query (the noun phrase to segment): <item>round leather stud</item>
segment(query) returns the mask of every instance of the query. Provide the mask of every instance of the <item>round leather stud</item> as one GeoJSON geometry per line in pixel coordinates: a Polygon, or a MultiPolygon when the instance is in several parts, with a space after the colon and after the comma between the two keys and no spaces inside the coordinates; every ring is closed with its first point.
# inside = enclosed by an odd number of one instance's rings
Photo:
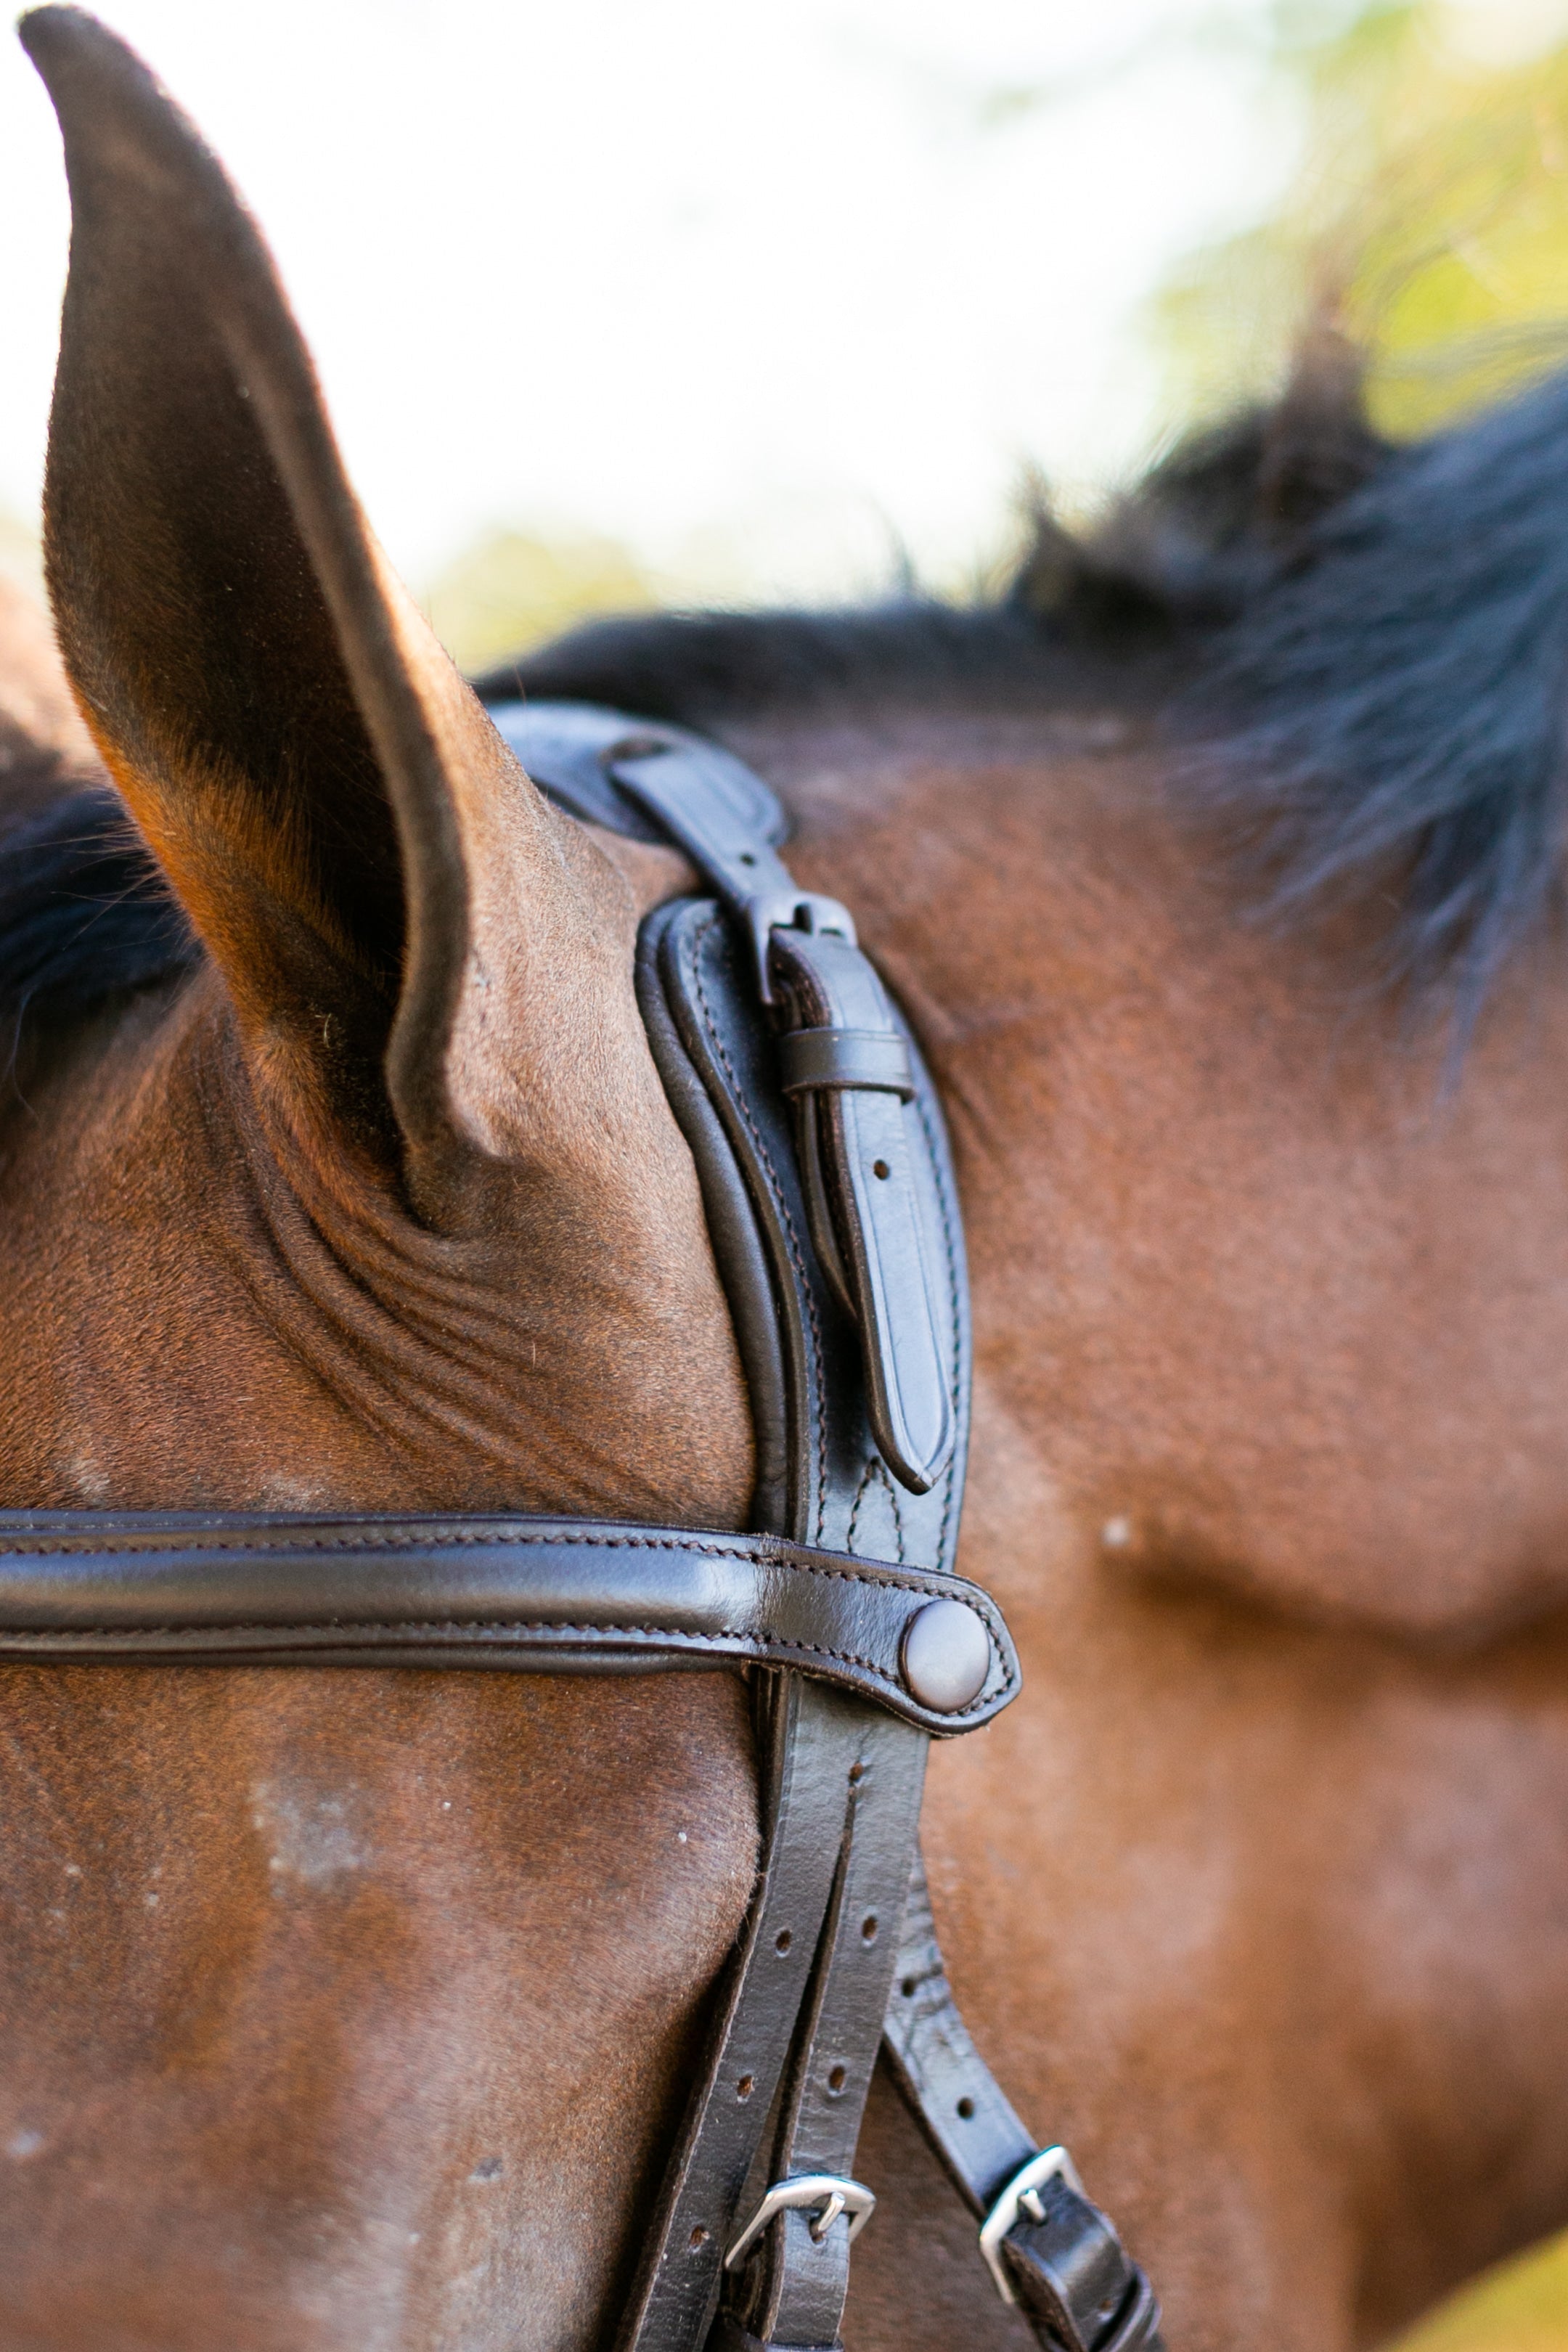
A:
{"type": "Polygon", "coordinates": [[[975,1612],[962,1602],[945,1598],[928,1602],[908,1623],[902,1641],[902,1671],[911,1696],[934,1713],[953,1714],[980,1696],[991,1666],[992,1652],[988,1633],[975,1612]]]}

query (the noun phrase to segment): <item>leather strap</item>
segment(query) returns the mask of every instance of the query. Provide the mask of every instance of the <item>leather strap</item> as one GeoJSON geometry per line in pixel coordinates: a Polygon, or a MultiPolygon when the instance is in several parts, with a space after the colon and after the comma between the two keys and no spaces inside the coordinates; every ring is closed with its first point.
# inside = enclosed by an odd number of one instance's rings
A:
{"type": "Polygon", "coordinates": [[[885,2045],[900,2087],[923,2123],[930,2139],[950,2177],[978,2218],[989,2212],[1009,2180],[1037,2153],[1037,2146],[977,2053],[952,1995],[936,1935],[922,1862],[916,1852],[885,2023],[885,2045]]]}
{"type": "Polygon", "coordinates": [[[773,835],[759,835],[753,819],[754,797],[739,788],[737,772],[755,782],[740,764],[722,752],[715,761],[710,745],[660,730],[642,730],[605,749],[602,757],[605,772],[633,801],[657,818],[668,836],[688,851],[740,924],[750,943],[755,995],[765,1007],[775,1003],[771,951],[780,929],[832,932],[851,950],[857,948],[856,928],[847,909],[830,897],[803,889],[775,853],[773,835]]]}
{"type": "MultiPolygon", "coordinates": [[[[890,1474],[914,1494],[932,1489],[951,1458],[958,1430],[950,1401],[942,1303],[931,1294],[941,1275],[940,1254],[928,1229],[929,1192],[916,1165],[931,1149],[934,1097],[920,1108],[906,1040],[873,966],[858,948],[852,917],[837,900],[801,888],[776,853],[784,824],[767,791],[733,756],[681,732],[606,714],[574,712],[556,742],[553,709],[506,705],[492,713],[534,777],[604,823],[606,793],[618,791],[630,814],[651,817],[698,862],[749,949],[750,975],[742,1001],[748,1026],[759,1028],[758,1008],[786,1002],[796,1012],[785,1069],[801,1105],[800,1167],[806,1184],[812,1243],[858,1335],[872,1432],[890,1474]],[[853,1050],[862,1066],[808,1076],[805,1059],[815,1052],[831,1063],[853,1050]],[[593,722],[599,722],[598,774],[587,784],[584,755],[593,722]],[[815,1049],[798,1035],[813,1030],[837,1034],[815,1049]]],[[[764,1091],[779,1091],[776,1063],[764,1091]]]]}
{"type": "MultiPolygon", "coordinates": [[[[960,2193],[984,2223],[1026,2168],[1042,2163],[1041,2153],[979,2055],[954,2000],[936,1936],[923,1868],[917,1853],[886,2019],[884,2044],[901,2090],[960,2193]]],[[[1159,2305],[1143,2273],[1127,2255],[1110,2219],[1084,2195],[1068,2161],[1033,2193],[998,2240],[996,2252],[1009,2293],[1050,2352],[1162,2352],[1159,2305]]]]}
{"type": "Polygon", "coordinates": [[[1017,1660],[998,1610],[982,1590],[953,1575],[874,1563],[778,1538],[527,1517],[456,1518],[0,1512],[0,1657],[396,1664],[599,1672],[789,1665],[939,1735],[972,1728],[997,1712],[1018,1689],[1017,1660]],[[980,1694],[951,1714],[923,1703],[904,1673],[905,1636],[922,1609],[955,1600],[983,1626],[992,1656],[980,1694]]]}
{"type": "Polygon", "coordinates": [[[617,2352],[691,2352],[706,2339],[722,2282],[722,2262],[735,2237],[741,2205],[810,1988],[823,1925],[838,1871],[853,1782],[870,1720],[864,1710],[795,1675],[784,1675],[764,1693],[759,1726],[763,1786],[763,1859],[742,1942],[720,2000],[700,2076],[700,2091],[664,2184],[617,2343],[617,2352]]]}
{"type": "MultiPolygon", "coordinates": [[[[726,835],[713,858],[700,845],[712,813],[694,793],[681,836],[729,895],[733,920],[701,900],[666,908],[648,919],[638,950],[638,995],[659,1072],[696,1159],[726,1292],[734,1311],[764,1462],[780,1445],[782,1477],[761,1471],[754,1514],[855,1553],[951,1569],[963,1484],[969,1380],[967,1293],[957,1199],[938,1104],[911,1039],[831,902],[805,907],[812,944],[842,951],[841,1000],[791,975],[784,950],[808,935],[773,928],[765,940],[781,1038],[758,1018],[759,943],[742,892],[760,874],[773,907],[788,904],[787,874],[763,861],[755,835],[726,835]],[[916,1480],[869,1409],[868,1358],[899,1339],[866,1334],[853,1290],[824,1260],[810,1190],[823,1181],[781,1081],[808,1099],[825,1087],[880,1103],[900,1123],[901,1213],[931,1276],[923,1346],[948,1423],[946,1451],[916,1480]]],[[[753,2134],[749,2183],[731,2220],[730,2249],[750,2226],[752,2238],[730,2273],[713,2344],[828,2345],[836,2342],[848,2273],[849,2218],[807,2191],[820,2181],[865,2196],[850,2177],[863,2103],[877,2052],[916,1828],[926,1740],[890,1721],[862,1730],[835,1790],[842,1825],[830,1908],[772,2122],[753,2134]]],[[[683,2212],[663,2210],[623,2342],[623,2352],[665,2352],[702,2339],[683,2335],[671,2284],[690,2259],[683,2212]]],[[[710,2137],[725,2132],[731,2067],[712,2054],[695,2089],[674,2171],[701,2170],[710,2137]]],[[[632,773],[675,792],[685,769],[647,751],[632,773]]],[[[804,1769],[834,1772],[816,1743],[804,1769]]],[[[536,736],[525,757],[550,776],[536,736]]],[[[631,762],[616,751],[610,772],[626,782],[631,762]]]]}
{"type": "Polygon", "coordinates": [[[885,1090],[907,1101],[914,1097],[915,1088],[907,1045],[889,1021],[889,1028],[879,1031],[827,1026],[808,1027],[784,1033],[778,1040],[782,1091],[787,1096],[821,1089],[885,1090]]]}
{"type": "MultiPolygon", "coordinates": [[[[968,1433],[969,1342],[962,1229],[940,1108],[905,1028],[837,904],[799,892],[774,854],[784,823],[767,789],[715,746],[608,714],[512,705],[494,713],[536,780],[584,816],[640,833],[652,816],[697,859],[735,921],[700,902],[658,910],[639,942],[638,997],[666,1089],[692,1149],[750,1383],[758,1436],[757,1522],[951,1569],[968,1433]],[[903,1490],[876,1486],[868,1437],[903,1490]],[[755,1009],[777,1003],[784,1033],[771,1042],[755,1009]],[[793,1151],[779,1097],[796,1106],[793,1151]]],[[[975,2053],[952,2000],[937,1947],[916,1843],[919,1773],[910,1762],[904,1807],[851,1806],[823,1948],[772,2137],[753,2156],[748,2203],[770,2185],[787,2200],[758,2233],[726,2296],[710,2352],[779,2352],[835,2345],[847,2271],[848,2231],[826,2207],[787,2201],[793,2189],[848,2174],[877,2032],[863,2009],[871,1954],[855,1954],[853,1919],[866,1887],[899,1849],[913,1862],[908,1916],[891,1972],[879,1943],[876,1969],[890,1985],[885,2028],[900,2085],[976,2213],[1008,2224],[989,2252],[999,2286],[1056,2352],[1158,2352],[1158,2305],[1105,2217],[1080,2194],[1064,2151],[1039,2151],[975,2053]]],[[[667,2210],[622,2352],[672,2352],[702,2337],[679,2334],[647,2281],[679,2273],[679,2231],[667,2210]]],[[[689,2116],[676,2172],[696,2166],[725,2112],[722,2058],[704,2070],[689,2116]]],[[[887,1721],[882,1736],[923,1755],[924,1740],[887,1721]]],[[[800,1769],[832,1777],[815,1743],[800,1769]]]]}
{"type": "Polygon", "coordinates": [[[885,1104],[904,1121],[902,1170],[914,1190],[921,1259],[930,1279],[926,1310],[937,1319],[940,1374],[952,1426],[952,1444],[933,1482],[919,1493],[891,1473],[869,1413],[865,1346],[842,1276],[836,1282],[816,1238],[831,1215],[810,1199],[821,1165],[798,1150],[799,1123],[779,1085],[778,1042],[758,1024],[748,948],[712,902],[690,899],[658,910],[644,926],[638,961],[639,999],[661,1076],[696,1160],[721,1275],[732,1306],[751,1391],[761,1460],[779,1463],[778,1483],[754,1498],[753,1513],[801,1538],[888,1559],[950,1567],[955,1555],[965,1466],[970,1370],[967,1277],[957,1196],[936,1094],[911,1036],[897,1024],[915,1092],[907,1108],[885,1093],[854,1099],[885,1104]]]}
{"type": "Polygon", "coordinates": [[[780,928],[773,933],[773,977],[800,1024],[791,1040],[800,1128],[798,1145],[814,1244],[862,1335],[869,1417],[882,1456],[905,1486],[921,1493],[933,1486],[952,1450],[956,1432],[947,1388],[934,1262],[913,1160],[924,1139],[902,1089],[910,1082],[908,1054],[881,982],[866,957],[839,936],[780,928]],[[882,1070],[867,1081],[802,1079],[801,1044],[815,1029],[827,1041],[853,1036],[876,1041],[889,1058],[897,1051],[902,1084],[892,1091],[882,1070]]]}
{"type": "Polygon", "coordinates": [[[763,848],[777,848],[789,835],[789,822],[781,802],[761,777],[720,744],[664,720],[655,722],[610,708],[584,702],[516,699],[514,690],[489,700],[489,716],[535,783],[552,801],[582,820],[635,838],[668,845],[671,824],[622,788],[612,772],[616,754],[634,754],[639,745],[689,751],[702,769],[699,795],[707,809],[710,834],[721,805],[738,866],[763,848]]]}
{"type": "MultiPolygon", "coordinates": [[[[844,1839],[809,2009],[803,2023],[767,2168],[773,2181],[808,2176],[850,2176],[899,1948],[899,1922],[908,1887],[908,1856],[918,1832],[928,1741],[899,1722],[867,1722],[850,1772],[849,1800],[844,1839]]],[[[819,2228],[820,2216],[796,2206],[763,2234],[751,2259],[731,2272],[726,2305],[730,2318],[766,2344],[827,2347],[837,2342],[849,2279],[849,2238],[844,2226],[819,2228]]]]}
{"type": "Polygon", "coordinates": [[[1003,2256],[1016,2300],[1042,2344],[1056,2352],[1163,2352],[1160,2305],[1145,2274],[1126,2254],[1109,2218],[1058,2176],[1037,2192],[1041,2221],[1019,2221],[1002,2241],[1003,2256]]]}

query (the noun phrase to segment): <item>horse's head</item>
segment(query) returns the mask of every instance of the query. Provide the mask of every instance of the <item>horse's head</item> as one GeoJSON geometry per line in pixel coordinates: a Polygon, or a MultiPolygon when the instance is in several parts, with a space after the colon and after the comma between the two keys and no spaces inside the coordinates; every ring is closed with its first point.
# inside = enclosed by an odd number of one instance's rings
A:
{"type": "MultiPolygon", "coordinates": [[[[963,1557],[1008,1609],[1029,1685],[1019,1706],[933,1769],[927,1849],[955,1981],[983,2047],[1041,2138],[1065,2137],[1160,2280],[1181,2346],[1350,2347],[1568,2206],[1561,1787],[1568,1746],[1562,1615],[1568,1407],[1568,1002],[1556,971],[1519,963],[1494,989],[1455,1081],[1445,1038],[1344,981],[1412,880],[1411,839],[1367,829],[1369,886],[1317,927],[1282,934],[1243,921],[1212,818],[1163,721],[1173,667],[1210,658],[1202,596],[1170,632],[1127,547],[1077,594],[1047,538],[1032,584],[1002,611],[650,623],[595,635],[524,666],[530,688],[725,730],[792,802],[801,879],[847,901],[920,1032],[952,1118],[974,1274],[977,1422],[963,1557]]],[[[693,1172],[647,1052],[632,983],[637,913],[683,884],[682,865],[549,813],[385,569],[343,479],[308,363],[256,233],[190,129],[120,47],[73,11],[45,10],[26,31],[64,121],[76,222],[49,468],[47,552],[59,638],[80,709],[163,878],[130,845],[71,848],[102,779],[46,668],[0,662],[24,856],[125,880],[99,992],[56,984],[79,950],[19,883],[39,1002],[6,1115],[0,1500],[15,1506],[535,1508],[739,1526],[752,1481],[748,1407],[693,1172]]],[[[100,1669],[5,1672],[1,2345],[284,2347],[592,2343],[613,2319],[710,1984],[745,1908],[756,1836],[749,1728],[731,1682],[100,1669]]],[[[1496,691],[1495,642],[1448,659],[1464,502],[1405,473],[1336,545],[1236,565],[1279,623],[1264,666],[1405,658],[1433,768],[1469,755],[1433,680],[1496,691]],[[1432,593],[1380,606],[1368,550],[1426,545],[1432,593]]],[[[852,2346],[1014,2343],[955,2207],[889,2105],[874,2098],[863,2172],[889,2195],[860,2251],[852,2346]]],[[[1546,579],[1515,485],[1528,452],[1490,454],[1514,569],[1546,579]]],[[[1462,811],[1441,887],[1468,871],[1462,811]]]]}
{"type": "MultiPolygon", "coordinates": [[[[310,365],[258,237],[214,161],[137,62],[86,18],[60,10],[26,29],[64,122],[76,225],[47,481],[47,558],[59,639],[80,708],[200,950],[132,1017],[55,1034],[34,1055],[8,1123],[3,1492],[30,1505],[547,1508],[740,1525],[752,1480],[749,1414],[691,1166],[650,1059],[631,981],[637,913],[684,873],[674,854],[595,840],[542,803],[388,571],[346,484],[310,365]]],[[[525,2306],[538,2342],[574,2339],[605,2305],[702,1990],[742,1915],[755,1839],[748,1727],[731,1678],[569,1688],[485,1677],[175,1677],[7,1678],[5,2008],[28,2022],[5,2087],[10,2340],[324,2344],[479,2338],[525,2306]],[[114,1948],[125,1969],[107,2003],[94,1960],[114,1948]]],[[[50,704],[63,754],[79,770],[90,755],[50,704]]]]}

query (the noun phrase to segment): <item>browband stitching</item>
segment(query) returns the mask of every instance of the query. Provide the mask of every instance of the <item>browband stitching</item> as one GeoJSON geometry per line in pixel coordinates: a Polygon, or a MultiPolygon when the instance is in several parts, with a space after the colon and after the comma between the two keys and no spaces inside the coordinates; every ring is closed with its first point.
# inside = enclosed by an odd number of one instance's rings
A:
{"type": "MultiPolygon", "coordinates": [[[[956,1422],[963,1423],[963,1327],[956,1254],[953,1247],[952,1209],[949,1194],[948,1172],[934,1133],[927,1102],[918,1090],[913,1101],[925,1135],[932,1168],[941,1216],[953,1333],[952,1384],[949,1391],[956,1422]]],[[[939,1555],[946,1560],[954,1497],[959,1485],[956,1465],[951,1463],[946,1473],[942,1518],[938,1541],[939,1555]]]]}
{"type": "MultiPolygon", "coordinates": [[[[887,1668],[872,1660],[824,1645],[727,1628],[705,1634],[649,1626],[599,1626],[520,1620],[364,1621],[330,1619],[203,1626],[174,1625],[100,1626],[0,1629],[0,1664],[6,1660],[6,1643],[21,1641],[32,1644],[110,1641],[129,1645],[142,1640],[186,1637],[194,1647],[206,1635],[216,1641],[241,1636],[267,1637],[279,1642],[299,1633],[318,1633],[345,1636],[381,1634],[450,1634],[460,1638],[487,1633],[574,1635],[596,1644],[620,1638],[643,1640],[662,1644],[711,1647],[726,1640],[774,1653],[826,1657],[863,1671],[886,1688],[898,1692],[906,1708],[912,1696],[887,1668]]],[[[953,1723],[993,1701],[984,1696],[949,1715],[914,1706],[941,1723],[953,1723]]],[[[1011,1690],[1014,1677],[1006,1669],[1001,1688],[1011,1690]]]]}
{"type": "MultiPolygon", "coordinates": [[[[603,1550],[643,1549],[727,1559],[755,1566],[916,1593],[929,1590],[917,1577],[903,1578],[891,1569],[880,1575],[847,1568],[830,1568],[787,1555],[742,1548],[742,1543],[643,1536],[596,1537],[563,1531],[522,1536],[497,1531],[405,1536],[380,1530],[358,1539],[294,1538],[279,1528],[276,1546],[267,1532],[251,1532],[244,1541],[226,1541],[194,1529],[172,1531],[162,1544],[151,1539],[145,1548],[148,1553],[186,1550],[178,1537],[190,1536],[189,1549],[217,1552],[255,1551],[263,1557],[278,1548],[329,1554],[424,1549],[563,1547],[603,1550]]],[[[93,1549],[45,1540],[29,1544],[0,1542],[0,1564],[7,1558],[92,1558],[93,1549]]],[[[932,1595],[960,1599],[992,1627],[984,1605],[988,1598],[973,1587],[974,1594],[932,1595]]],[[[100,1545],[99,1549],[140,1551],[142,1547],[122,1542],[100,1545]]],[[[923,1574],[952,1582],[962,1581],[946,1571],[930,1570],[923,1574]]]]}
{"type": "MultiPolygon", "coordinates": [[[[363,1552],[416,1549],[558,1547],[600,1550],[637,1549],[687,1552],[899,1592],[919,1594],[931,1587],[910,1577],[826,1566],[736,1544],[644,1536],[595,1537],[564,1530],[526,1537],[489,1530],[435,1538],[383,1531],[359,1538],[300,1539],[279,1528],[277,1547],[353,1557],[363,1552]]],[[[859,1668],[886,1687],[905,1695],[901,1681],[870,1660],[825,1645],[727,1629],[708,1635],[637,1626],[557,1626],[552,1621],[476,1620],[467,1621],[295,1621],[287,1625],[75,1627],[57,1630],[57,1639],[134,1639],[198,1633],[236,1634],[342,1630],[351,1632],[448,1631],[579,1632],[603,1639],[625,1635],[693,1645],[731,1639],[776,1654],[814,1654],[859,1668]]],[[[982,1621],[992,1646],[993,1664],[1002,1664],[1001,1693],[1011,1693],[1017,1684],[987,1595],[936,1595],[957,1599],[982,1621]]],[[[0,1563],[7,1557],[69,1559],[92,1557],[90,1551],[47,1542],[0,1547],[0,1563]]],[[[244,1542],[205,1538],[194,1531],[203,1550],[254,1553],[263,1559],[274,1547],[266,1535],[251,1534],[244,1542]]],[[[994,1688],[940,1720],[954,1724],[996,1703],[994,1688]]],[[[0,1627],[0,1657],[7,1639],[42,1636],[53,1629],[0,1627]]]]}
{"type": "Polygon", "coordinates": [[[765,1170],[774,1205],[785,1230],[800,1290],[807,1308],[814,1370],[811,1384],[810,1409],[816,1434],[818,1469],[816,1528],[820,1538],[825,1520],[828,1480],[825,1409],[826,1377],[817,1306],[792,1212],[784,1196],[767,1144],[759,1130],[711,1010],[702,972],[701,951],[720,919],[717,908],[690,941],[689,953],[693,981],[705,1027],[727,1078],[731,1097],[752,1140],[760,1162],[765,1170]]]}

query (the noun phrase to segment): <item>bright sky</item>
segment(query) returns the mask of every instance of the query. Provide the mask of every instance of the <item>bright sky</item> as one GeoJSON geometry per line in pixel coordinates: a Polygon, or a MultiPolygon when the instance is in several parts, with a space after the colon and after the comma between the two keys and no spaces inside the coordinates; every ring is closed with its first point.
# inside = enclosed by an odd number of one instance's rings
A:
{"type": "MultiPolygon", "coordinates": [[[[1298,131],[1246,35],[1266,0],[1235,0],[1232,37],[1200,36],[1215,13],[1194,0],[106,0],[105,14],[164,79],[224,158],[268,233],[321,369],[353,476],[395,561],[416,586],[490,524],[605,531],[678,583],[750,594],[854,590],[887,577],[898,546],[945,577],[997,546],[1026,461],[1079,492],[1129,471],[1161,431],[1158,380],[1139,328],[1140,308],[1173,257],[1258,215],[1292,168],[1298,131]]],[[[0,47],[0,295],[10,331],[0,376],[0,505],[35,513],[68,223],[57,133],[42,88],[15,45],[0,47]]]]}

